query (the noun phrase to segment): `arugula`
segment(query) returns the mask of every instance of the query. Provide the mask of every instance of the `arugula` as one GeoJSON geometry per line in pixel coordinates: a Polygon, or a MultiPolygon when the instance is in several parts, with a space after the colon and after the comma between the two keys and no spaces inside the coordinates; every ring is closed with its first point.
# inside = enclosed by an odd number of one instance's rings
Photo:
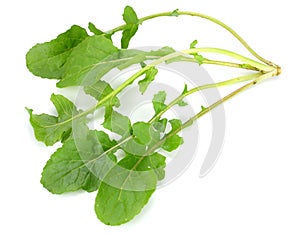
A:
{"type": "Polygon", "coordinates": [[[26,56],[26,61],[28,69],[35,75],[45,78],[54,79],[61,79],[64,73],[65,65],[67,59],[72,52],[72,50],[78,46],[82,41],[88,37],[87,31],[79,26],[73,25],[69,30],[64,33],[60,34],[57,38],[49,42],[38,44],[30,49],[26,56]]]}
{"type": "Polygon", "coordinates": [[[129,43],[131,39],[136,33],[138,29],[139,21],[139,20],[135,12],[132,7],[128,6],[126,6],[124,10],[123,17],[124,20],[126,24],[123,31],[121,41],[121,46],[123,49],[127,49],[129,45],[129,43]]]}
{"type": "Polygon", "coordinates": [[[38,44],[31,48],[26,55],[26,64],[30,72],[39,77],[51,79],[57,79],[57,87],[62,88],[77,86],[83,90],[87,96],[93,97],[96,103],[93,107],[81,110],[70,100],[60,94],[51,94],[51,101],[55,108],[56,114],[35,114],[33,109],[27,108],[30,122],[37,140],[42,142],[48,147],[60,142],[61,146],[53,153],[43,169],[41,183],[50,193],[59,194],[81,190],[89,192],[97,191],[95,203],[95,211],[98,218],[107,225],[118,225],[128,222],[138,214],[147,203],[156,189],[157,183],[165,178],[166,157],[162,153],[166,151],[171,152],[179,148],[185,142],[179,132],[191,125],[199,118],[234,96],[268,78],[280,74],[280,67],[258,55],[238,34],[225,24],[214,18],[194,12],[186,12],[177,10],[152,15],[139,19],[132,7],[128,6],[124,8],[123,19],[125,24],[109,31],[105,32],[97,28],[93,23],[89,23],[88,28],[92,35],[88,35],[87,31],[79,26],[75,25],[49,42],[38,44]],[[158,74],[158,65],[162,63],[171,63],[181,61],[203,64],[212,64],[251,70],[256,72],[214,84],[207,84],[189,89],[186,84],[180,95],[167,103],[167,94],[164,90],[153,95],[153,103],[154,116],[148,121],[138,121],[133,123],[128,116],[121,113],[119,109],[121,103],[118,95],[131,84],[138,84],[141,94],[145,93],[158,74]],[[189,15],[203,18],[211,21],[223,27],[239,40],[258,61],[246,57],[231,51],[217,48],[197,48],[197,39],[191,43],[189,49],[179,52],[170,47],[163,47],[157,50],[145,51],[134,49],[128,49],[131,40],[143,22],[158,17],[166,16],[177,17],[182,15],[189,15]],[[249,82],[233,92],[206,107],[199,105],[200,111],[185,122],[178,119],[169,120],[163,115],[175,105],[182,106],[189,105],[183,100],[189,95],[201,90],[235,84],[242,82],[249,82]],[[114,69],[123,70],[133,65],[138,65],[142,68],[124,82],[114,89],[105,79],[105,75],[114,69]],[[90,116],[100,109],[104,110],[103,123],[94,130],[89,127],[90,116]],[[212,53],[226,55],[242,63],[206,59],[200,53],[212,53]],[[122,32],[121,48],[117,47],[111,36],[118,32],[122,32]]]}
{"type": "Polygon", "coordinates": [[[72,119],[74,115],[78,115],[80,113],[76,109],[75,105],[69,100],[62,95],[58,95],[52,94],[51,100],[55,107],[58,114],[58,116],[56,116],[45,114],[41,114],[39,115],[33,114],[33,109],[26,108],[30,115],[30,122],[34,130],[35,136],[37,140],[44,142],[46,146],[50,146],[54,144],[59,141],[63,141],[69,137],[71,133],[72,125],[71,119],[72,119]]]}

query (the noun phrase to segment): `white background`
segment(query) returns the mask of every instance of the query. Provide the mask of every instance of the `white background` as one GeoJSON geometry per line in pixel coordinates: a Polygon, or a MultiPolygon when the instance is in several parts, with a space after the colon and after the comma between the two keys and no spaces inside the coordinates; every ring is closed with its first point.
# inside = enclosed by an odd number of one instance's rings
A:
{"type": "MultiPolygon", "coordinates": [[[[300,200],[299,180],[300,182],[299,125],[299,47],[299,15],[297,1],[259,0],[246,1],[234,0],[185,1],[179,0],[125,1],[114,0],[106,1],[32,1],[12,1],[0,2],[1,32],[0,54],[1,74],[1,117],[0,128],[1,146],[0,183],[1,189],[0,212],[1,219],[0,234],[154,234],[181,234],[187,232],[193,234],[299,234],[300,200]],[[52,195],[40,185],[39,180],[43,166],[55,148],[47,148],[34,140],[25,107],[33,107],[36,111],[50,109],[49,97],[51,93],[56,91],[54,82],[37,78],[28,72],[25,65],[25,55],[28,49],[36,43],[50,40],[74,24],[85,26],[90,20],[106,31],[123,23],[121,15],[126,4],[132,5],[139,16],[176,9],[196,11],[211,15],[222,20],[239,32],[260,54],[282,66],[282,75],[240,95],[226,104],[226,138],[221,157],[213,171],[203,178],[198,177],[200,167],[204,156],[200,154],[183,176],[169,186],[157,191],[143,212],[128,224],[117,227],[109,227],[98,221],[93,211],[95,193],[89,194],[79,193],[63,196],[52,195]]],[[[144,23],[140,31],[132,41],[133,46],[158,46],[169,45],[177,49],[185,49],[193,39],[199,39],[199,46],[215,46],[244,51],[224,30],[202,20],[183,17],[182,18],[162,19],[144,23]]],[[[214,75],[219,76],[225,73],[224,69],[214,67],[217,72],[211,71],[214,75]]]]}

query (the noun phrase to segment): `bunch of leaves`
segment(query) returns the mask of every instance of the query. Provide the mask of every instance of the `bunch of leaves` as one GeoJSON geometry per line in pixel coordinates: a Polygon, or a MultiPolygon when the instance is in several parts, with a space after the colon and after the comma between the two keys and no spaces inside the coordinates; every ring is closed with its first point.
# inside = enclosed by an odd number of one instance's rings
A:
{"type": "MultiPolygon", "coordinates": [[[[60,94],[52,94],[51,100],[56,110],[56,115],[42,114],[35,114],[32,109],[27,108],[36,139],[49,147],[60,141],[62,146],[53,153],[43,169],[41,182],[46,189],[55,194],[59,194],[81,190],[89,192],[97,191],[95,203],[95,211],[98,218],[104,223],[110,225],[119,225],[127,222],[140,212],[155,190],[158,182],[164,179],[166,163],[163,151],[173,152],[183,143],[183,138],[179,135],[180,131],[190,125],[210,109],[203,109],[184,124],[178,119],[169,120],[161,116],[174,105],[185,106],[184,97],[198,90],[215,86],[216,84],[199,87],[189,90],[185,86],[181,95],[174,100],[170,104],[166,104],[166,91],[161,91],[154,95],[152,100],[154,115],[148,122],[141,121],[133,123],[129,118],[117,111],[120,105],[118,94],[138,79],[139,89],[142,95],[154,80],[158,72],[157,65],[163,62],[190,61],[200,64],[205,63],[212,63],[229,66],[262,71],[258,76],[247,77],[228,81],[228,85],[235,82],[246,81],[261,76],[265,78],[270,69],[267,65],[263,65],[246,58],[221,50],[217,50],[220,53],[232,55],[250,64],[237,64],[210,60],[206,59],[197,52],[202,50],[195,48],[197,41],[192,42],[187,57],[169,47],[163,47],[157,50],[147,51],[128,49],[131,39],[136,33],[142,21],[159,16],[166,16],[177,17],[181,14],[194,14],[181,12],[178,9],[169,13],[156,14],[151,17],[139,19],[132,7],[126,6],[123,13],[124,25],[107,32],[98,29],[93,23],[89,23],[88,28],[90,32],[79,26],[75,25],[51,41],[36,45],[29,50],[26,56],[26,63],[30,72],[39,77],[57,80],[56,87],[63,88],[74,86],[80,86],[84,92],[95,100],[96,105],[86,110],[81,110],[70,100],[60,94]],[[137,64],[141,66],[140,70],[115,89],[102,78],[113,69],[122,70],[137,64]],[[88,127],[88,115],[93,113],[99,109],[105,109],[104,120],[100,131],[88,127]],[[112,40],[113,34],[122,30],[121,48],[117,47],[112,40]],[[118,138],[112,138],[112,133],[118,138]]],[[[212,106],[212,108],[230,98],[231,96],[212,106]]],[[[206,49],[206,51],[217,51],[214,49],[206,49]]],[[[250,84],[236,93],[248,88],[250,84]]],[[[200,15],[194,12],[195,17],[200,15]]],[[[214,18],[210,19],[218,23],[214,18]]]]}
{"type": "MultiPolygon", "coordinates": [[[[27,67],[34,75],[50,79],[58,79],[57,87],[63,88],[73,86],[82,86],[85,93],[98,101],[97,108],[105,108],[105,120],[101,125],[110,132],[89,129],[87,125],[89,110],[79,110],[74,103],[62,95],[52,94],[51,101],[55,107],[57,115],[41,114],[34,114],[32,109],[27,108],[36,139],[45,143],[48,147],[60,141],[63,145],[53,153],[44,168],[42,175],[41,182],[46,189],[55,194],[84,190],[88,192],[98,191],[95,203],[95,210],[99,219],[106,224],[117,225],[127,222],[140,212],[155,190],[158,181],[164,179],[165,156],[158,152],[159,148],[169,151],[177,149],[183,142],[182,138],[177,134],[167,137],[170,133],[180,129],[181,121],[176,119],[172,120],[160,119],[153,123],[145,122],[131,123],[130,119],[117,111],[120,103],[113,88],[101,78],[111,70],[117,68],[121,70],[135,64],[142,64],[146,66],[146,61],[160,58],[175,52],[171,47],[165,47],[155,51],[144,51],[132,49],[127,49],[130,40],[137,31],[139,22],[135,12],[131,7],[126,7],[123,16],[126,25],[121,42],[122,49],[117,48],[112,42],[111,35],[96,28],[94,24],[90,23],[89,28],[94,35],[89,35],[85,29],[75,25],[51,41],[37,45],[30,49],[26,56],[27,67]],[[118,140],[111,139],[108,133],[112,132],[120,136],[118,140]],[[172,126],[171,132],[166,132],[167,123],[172,126]],[[117,150],[122,157],[117,158],[116,154],[117,150]]],[[[140,90],[143,94],[154,79],[158,71],[154,66],[139,75],[143,77],[139,82],[140,90]]],[[[154,96],[153,107],[156,115],[168,106],[164,103],[167,94],[163,90],[154,96]]]]}

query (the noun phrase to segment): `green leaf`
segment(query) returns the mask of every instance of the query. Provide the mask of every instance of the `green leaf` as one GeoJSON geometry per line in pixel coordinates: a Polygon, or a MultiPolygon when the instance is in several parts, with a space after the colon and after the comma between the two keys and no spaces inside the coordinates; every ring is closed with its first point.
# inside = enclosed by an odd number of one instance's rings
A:
{"type": "Polygon", "coordinates": [[[118,163],[118,165],[112,169],[101,183],[98,192],[95,203],[95,211],[99,219],[104,223],[108,225],[119,225],[127,222],[134,218],[143,208],[155,190],[158,179],[163,178],[163,173],[156,170],[165,168],[165,157],[157,153],[142,158],[137,156],[128,155],[118,163]]]}
{"type": "Polygon", "coordinates": [[[155,110],[155,114],[158,114],[159,113],[167,107],[166,103],[165,105],[166,96],[166,92],[164,91],[160,91],[156,94],[155,94],[152,101],[154,110],[155,110]]]}
{"type": "MultiPolygon", "coordinates": [[[[61,81],[56,84],[60,88],[69,86],[80,85],[84,80],[85,76],[89,75],[95,77],[100,71],[95,68],[98,64],[106,58],[113,54],[118,52],[118,50],[112,43],[109,39],[102,35],[96,35],[87,38],[73,50],[66,63],[64,67],[65,68],[65,72],[61,81]]],[[[102,76],[112,69],[111,68],[101,71],[102,76]]],[[[103,67],[100,68],[103,69],[103,67]]]]}
{"type": "Polygon", "coordinates": [[[38,141],[42,141],[48,146],[52,145],[59,141],[66,140],[69,136],[71,132],[72,126],[72,116],[79,114],[74,104],[69,100],[62,95],[58,95],[52,94],[51,100],[57,110],[58,116],[54,116],[46,114],[34,115],[32,109],[27,109],[30,115],[30,122],[34,130],[35,136],[38,141]]]}
{"type": "Polygon", "coordinates": [[[129,6],[126,6],[124,10],[123,17],[124,22],[125,20],[126,25],[124,30],[123,31],[121,41],[121,46],[123,49],[127,49],[129,45],[129,43],[132,37],[134,36],[138,29],[139,21],[139,20],[133,8],[129,6]]]}
{"type": "Polygon", "coordinates": [[[197,39],[196,41],[195,39],[190,45],[190,49],[196,48],[195,47],[198,43],[197,39]]]}
{"type": "Polygon", "coordinates": [[[98,158],[100,154],[114,146],[116,142],[110,140],[107,134],[101,131],[89,131],[89,134],[82,144],[88,145],[88,153],[79,152],[76,143],[73,138],[68,139],[51,157],[44,168],[42,175],[41,182],[46,189],[55,194],[63,194],[61,193],[76,191],[82,189],[91,192],[97,190],[100,183],[99,176],[94,173],[98,172],[107,173],[112,167],[116,161],[116,157],[111,153],[98,158]],[[96,138],[99,142],[95,141],[96,138]],[[96,167],[97,169],[92,169],[96,167]]]}
{"type": "Polygon", "coordinates": [[[111,36],[112,36],[111,34],[107,34],[96,27],[93,23],[89,22],[88,27],[90,31],[96,35],[104,35],[107,39],[111,40],[111,36]]]}
{"type": "Polygon", "coordinates": [[[160,120],[153,123],[154,128],[158,131],[162,133],[166,131],[165,130],[167,125],[168,120],[165,118],[161,119],[160,120]]]}
{"type": "Polygon", "coordinates": [[[171,123],[172,131],[171,129],[172,132],[180,128],[181,128],[182,124],[181,120],[177,119],[171,119],[173,120],[169,120],[170,125],[171,123]]]}
{"type": "Polygon", "coordinates": [[[74,48],[79,44],[86,38],[88,37],[86,30],[74,24],[69,30],[64,33],[60,34],[57,38],[49,42],[38,44],[31,48],[28,52],[26,56],[26,63],[28,68],[34,75],[39,76],[43,78],[56,79],[61,79],[64,72],[64,66],[69,56],[74,48]]]}
{"type": "MultiPolygon", "coordinates": [[[[104,98],[112,92],[113,92],[113,90],[112,88],[107,82],[99,80],[100,81],[98,81],[91,85],[85,86],[84,89],[85,93],[90,95],[96,99],[98,101],[102,100],[104,98]]],[[[103,104],[104,106],[109,105],[119,107],[120,103],[119,99],[116,97],[114,97],[109,100],[108,100],[103,104]]]]}
{"type": "Polygon", "coordinates": [[[118,134],[124,138],[129,136],[131,133],[131,123],[129,118],[128,117],[121,114],[114,110],[110,107],[106,107],[105,118],[103,125],[103,127],[117,134],[118,134]]]}
{"type": "Polygon", "coordinates": [[[147,146],[136,141],[136,139],[133,139],[129,137],[123,145],[122,143],[122,150],[126,153],[128,154],[141,156],[145,154],[147,150],[147,146]]]}
{"type": "Polygon", "coordinates": [[[183,138],[176,134],[177,135],[171,135],[170,134],[176,131],[181,128],[182,124],[182,122],[181,121],[177,119],[174,119],[169,121],[172,127],[172,129],[168,134],[166,139],[164,143],[163,144],[162,148],[167,151],[170,152],[174,151],[176,149],[182,144],[183,144],[183,138]],[[168,135],[170,135],[170,136],[168,138],[168,135]]]}
{"type": "Polygon", "coordinates": [[[148,87],[150,83],[154,80],[156,75],[157,75],[158,71],[155,67],[151,67],[150,69],[146,71],[145,76],[146,77],[142,80],[141,80],[138,82],[139,86],[139,90],[143,95],[144,93],[148,87]]]}
{"type": "Polygon", "coordinates": [[[178,11],[179,13],[179,9],[174,10],[170,15],[171,16],[173,16],[178,17],[179,15],[178,11]]]}
{"type": "MultiPolygon", "coordinates": [[[[182,99],[183,100],[180,100],[177,104],[180,106],[185,106],[189,104],[187,103],[182,99]]],[[[182,95],[186,94],[188,90],[187,85],[186,83],[183,90],[184,91],[180,94],[182,95]]]]}
{"type": "Polygon", "coordinates": [[[197,62],[199,65],[203,64],[204,57],[202,55],[194,54],[194,57],[197,62]]]}
{"type": "Polygon", "coordinates": [[[71,55],[68,61],[71,65],[66,65],[66,69],[67,71],[64,78],[56,86],[62,87],[84,85],[89,85],[93,84],[99,80],[107,73],[113,69],[117,68],[121,70],[126,68],[134,64],[138,64],[144,61],[149,60],[157,59],[163,56],[173,53],[174,49],[167,47],[160,48],[159,50],[151,51],[148,52],[139,50],[122,50],[112,49],[114,46],[110,41],[102,36],[93,36],[86,41],[83,42],[71,55]],[[113,50],[108,52],[106,58],[101,50],[101,42],[102,40],[104,48],[106,44],[113,50]],[[95,37],[103,37],[99,42],[98,39],[92,38],[95,37]],[[72,61],[75,61],[78,66],[72,65],[72,61]],[[91,48],[91,51],[84,48],[85,46],[91,48]],[[83,64],[80,63],[84,60],[83,64]]]}
{"type": "Polygon", "coordinates": [[[165,170],[164,170],[166,166],[166,161],[165,163],[166,157],[156,152],[146,158],[145,159],[143,162],[146,166],[150,166],[151,170],[152,168],[156,174],[158,181],[160,181],[164,179],[165,177],[165,170]]]}
{"type": "MultiPolygon", "coordinates": [[[[147,151],[151,150],[152,153],[155,149],[150,149],[160,140],[160,132],[155,129],[154,126],[148,123],[144,122],[137,122],[132,125],[132,133],[131,138],[124,143],[122,145],[122,149],[126,152],[132,155],[136,155],[140,156],[145,155],[147,151]]],[[[148,152],[147,155],[149,154],[148,152]]]]}
{"type": "Polygon", "coordinates": [[[150,132],[151,124],[143,122],[137,122],[132,125],[133,135],[134,135],[136,140],[140,143],[146,145],[151,141],[151,134],[150,132]]]}
{"type": "MultiPolygon", "coordinates": [[[[203,64],[204,57],[200,55],[197,53],[192,53],[194,54],[190,54],[194,56],[194,58],[199,65],[203,64]]],[[[197,39],[196,41],[195,39],[190,45],[190,49],[196,48],[196,46],[198,43],[197,39]]]]}

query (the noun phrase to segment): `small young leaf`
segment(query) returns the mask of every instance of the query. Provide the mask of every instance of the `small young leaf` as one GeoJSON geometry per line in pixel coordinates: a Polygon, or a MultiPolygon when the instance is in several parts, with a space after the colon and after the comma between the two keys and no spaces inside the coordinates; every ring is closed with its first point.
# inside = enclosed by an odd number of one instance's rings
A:
{"type": "MultiPolygon", "coordinates": [[[[204,57],[200,55],[197,53],[192,53],[194,54],[190,54],[194,56],[194,58],[199,65],[203,64],[204,57]]],[[[190,44],[190,49],[196,48],[194,47],[199,43],[197,42],[199,41],[195,40],[190,44]]]]}
{"type": "Polygon", "coordinates": [[[34,75],[39,76],[43,78],[56,79],[61,79],[64,72],[64,65],[66,62],[73,49],[79,44],[86,38],[88,37],[86,30],[74,24],[69,30],[62,34],[61,34],[55,39],[49,42],[38,44],[31,48],[28,52],[26,56],[26,63],[28,68],[34,75]]]}
{"type": "Polygon", "coordinates": [[[178,11],[179,13],[179,9],[174,10],[170,15],[171,16],[173,16],[178,17],[179,15],[178,11]]]}
{"type": "Polygon", "coordinates": [[[145,74],[145,78],[142,80],[141,80],[138,82],[139,86],[139,90],[143,95],[144,93],[148,87],[150,83],[154,80],[156,75],[157,75],[158,71],[155,67],[153,67],[148,70],[147,70],[145,74]]]}
{"type": "Polygon", "coordinates": [[[182,126],[182,124],[181,120],[177,119],[173,119],[169,121],[170,125],[171,123],[172,131],[174,131],[178,129],[182,126]]]}
{"type": "Polygon", "coordinates": [[[123,17],[124,20],[126,24],[126,26],[123,32],[121,40],[121,46],[123,49],[127,49],[130,41],[137,31],[138,30],[139,20],[135,12],[132,7],[128,6],[126,6],[124,10],[123,17]]]}
{"type": "Polygon", "coordinates": [[[194,54],[194,57],[197,62],[199,65],[203,64],[204,57],[202,55],[194,54]]]}
{"type": "Polygon", "coordinates": [[[30,122],[34,130],[35,136],[38,141],[45,142],[46,146],[50,146],[54,144],[59,141],[67,139],[71,132],[72,124],[72,117],[78,113],[74,104],[62,95],[58,95],[52,94],[51,100],[57,110],[58,116],[54,116],[46,114],[34,115],[32,109],[27,109],[30,115],[30,122]]]}
{"type": "Polygon", "coordinates": [[[104,223],[108,225],[119,225],[127,222],[134,218],[143,208],[155,190],[158,179],[162,178],[164,173],[161,171],[165,166],[165,158],[159,154],[154,154],[149,156],[143,157],[128,155],[118,163],[118,165],[111,170],[100,184],[99,190],[95,202],[95,211],[99,219],[104,223]]]}
{"type": "Polygon", "coordinates": [[[166,96],[166,92],[165,91],[161,91],[154,95],[154,96],[152,101],[154,110],[155,110],[155,114],[158,114],[159,113],[167,107],[166,103],[165,105],[166,96]]]}
{"type": "Polygon", "coordinates": [[[96,35],[104,35],[107,39],[111,40],[111,34],[107,34],[96,27],[93,23],[89,22],[88,27],[90,31],[96,35]]]}
{"type": "MultiPolygon", "coordinates": [[[[182,99],[183,100],[180,100],[177,104],[180,106],[185,106],[189,104],[187,103],[182,99]]],[[[186,83],[183,90],[184,91],[180,94],[182,95],[186,94],[188,90],[186,83]]]]}
{"type": "Polygon", "coordinates": [[[107,134],[101,131],[89,131],[91,136],[94,138],[89,138],[85,140],[85,144],[91,149],[95,149],[93,153],[88,152],[89,156],[85,155],[83,160],[83,155],[79,153],[75,142],[73,138],[68,139],[51,157],[44,168],[42,175],[41,182],[46,189],[55,194],[62,194],[62,193],[75,191],[82,189],[91,192],[97,190],[100,182],[99,177],[94,173],[102,170],[102,174],[109,171],[113,166],[107,167],[115,162],[116,162],[116,157],[111,153],[100,158],[96,159],[100,154],[114,146],[116,142],[110,140],[107,134]],[[98,167],[98,169],[93,169],[93,173],[91,170],[93,168],[98,167]],[[99,142],[95,141],[95,137],[96,137],[99,142]]]}
{"type": "Polygon", "coordinates": [[[167,125],[168,120],[165,118],[162,119],[153,123],[153,127],[158,131],[162,133],[166,131],[165,130],[167,125]]]}
{"type": "MultiPolygon", "coordinates": [[[[99,80],[100,81],[98,81],[91,85],[85,86],[84,89],[85,93],[90,95],[99,101],[101,100],[111,93],[113,90],[109,84],[107,82],[99,80]]],[[[103,105],[109,105],[119,107],[120,103],[119,99],[117,97],[113,97],[113,98],[104,103],[103,105]]]]}
{"type": "MultiPolygon", "coordinates": [[[[170,152],[174,151],[176,149],[182,144],[183,144],[183,138],[176,134],[177,135],[171,135],[170,137],[166,138],[165,142],[163,144],[162,148],[167,151],[170,152]]],[[[172,129],[168,134],[168,135],[173,132],[177,130],[182,127],[182,122],[178,119],[173,119],[169,121],[172,127],[172,129]]]]}
{"type": "Polygon", "coordinates": [[[89,22],[88,27],[90,31],[96,35],[100,35],[104,34],[104,32],[98,29],[93,23],[89,22]]]}
{"type": "Polygon", "coordinates": [[[190,49],[196,48],[195,47],[198,43],[197,39],[196,41],[195,39],[190,45],[190,49]]]}

